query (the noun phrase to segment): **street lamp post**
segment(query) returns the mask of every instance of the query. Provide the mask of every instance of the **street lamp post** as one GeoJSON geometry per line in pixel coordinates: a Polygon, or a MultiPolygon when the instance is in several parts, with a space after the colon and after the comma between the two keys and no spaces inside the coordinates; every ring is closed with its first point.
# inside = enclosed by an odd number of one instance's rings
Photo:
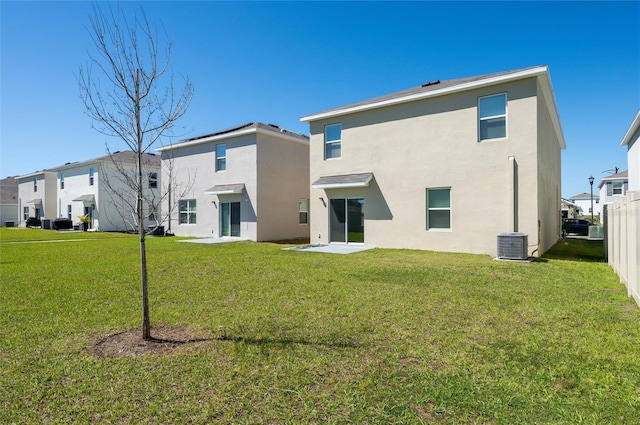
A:
{"type": "Polygon", "coordinates": [[[588,179],[590,184],[591,190],[591,194],[590,198],[591,204],[591,223],[594,224],[593,202],[593,189],[594,177],[592,176],[591,175],[588,179]]]}

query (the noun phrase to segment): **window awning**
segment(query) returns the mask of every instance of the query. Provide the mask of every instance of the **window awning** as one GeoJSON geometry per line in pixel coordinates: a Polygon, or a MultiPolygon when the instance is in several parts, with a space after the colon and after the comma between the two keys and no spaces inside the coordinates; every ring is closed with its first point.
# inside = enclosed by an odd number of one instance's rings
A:
{"type": "Polygon", "coordinates": [[[332,176],[321,177],[310,186],[314,189],[326,189],[347,188],[368,187],[370,182],[373,177],[373,173],[362,173],[358,174],[352,174],[332,176]]]}
{"type": "Polygon", "coordinates": [[[89,194],[87,195],[82,195],[74,199],[71,200],[73,201],[77,201],[87,203],[93,203],[95,202],[95,198],[93,194],[89,194]]]}
{"type": "Polygon", "coordinates": [[[217,195],[232,194],[237,194],[242,193],[245,187],[244,182],[239,184],[216,185],[208,189],[203,193],[208,194],[217,195]]]}
{"type": "Polygon", "coordinates": [[[36,205],[42,205],[42,199],[40,198],[36,198],[26,202],[28,203],[32,203],[36,205]]]}

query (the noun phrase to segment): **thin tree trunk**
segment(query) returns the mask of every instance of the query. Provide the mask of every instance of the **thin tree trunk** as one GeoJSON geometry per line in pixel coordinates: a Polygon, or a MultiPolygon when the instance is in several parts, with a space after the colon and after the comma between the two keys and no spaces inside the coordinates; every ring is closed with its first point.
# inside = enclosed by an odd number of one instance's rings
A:
{"type": "Polygon", "coordinates": [[[140,123],[140,105],[139,78],[139,70],[136,70],[135,95],[136,96],[135,103],[136,124],[138,149],[137,150],[137,208],[138,232],[140,240],[140,256],[141,276],[142,296],[143,318],[142,335],[144,340],[151,340],[151,328],[149,315],[148,294],[148,283],[146,257],[146,251],[144,221],[143,200],[143,181],[142,152],[143,134],[140,123]]]}

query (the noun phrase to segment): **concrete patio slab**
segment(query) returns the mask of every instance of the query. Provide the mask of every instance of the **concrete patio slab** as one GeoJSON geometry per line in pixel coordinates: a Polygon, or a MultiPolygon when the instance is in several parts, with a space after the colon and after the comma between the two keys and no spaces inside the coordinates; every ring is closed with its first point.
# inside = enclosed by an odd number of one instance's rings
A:
{"type": "Polygon", "coordinates": [[[224,243],[242,241],[247,239],[236,237],[227,237],[223,238],[199,238],[193,239],[177,240],[177,242],[196,243],[205,244],[209,244],[224,243]]]}
{"type": "Polygon", "coordinates": [[[304,252],[319,252],[323,253],[344,254],[350,254],[368,250],[375,247],[364,246],[344,245],[307,245],[305,246],[300,246],[287,248],[283,248],[286,250],[290,250],[304,252]]]}

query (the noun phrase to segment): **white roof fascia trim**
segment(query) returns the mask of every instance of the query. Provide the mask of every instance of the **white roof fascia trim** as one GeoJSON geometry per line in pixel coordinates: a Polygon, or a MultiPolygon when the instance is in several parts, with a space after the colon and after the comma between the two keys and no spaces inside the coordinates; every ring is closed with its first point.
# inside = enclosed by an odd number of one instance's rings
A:
{"type": "Polygon", "coordinates": [[[347,188],[364,187],[368,187],[370,182],[366,181],[368,182],[348,183],[343,183],[325,184],[311,185],[312,189],[328,189],[347,188]]]}
{"type": "Polygon", "coordinates": [[[237,190],[231,189],[223,191],[205,191],[204,194],[211,195],[219,195],[236,194],[243,193],[241,192],[245,189],[244,188],[243,186],[242,190],[237,190]]]}
{"type": "Polygon", "coordinates": [[[329,111],[322,113],[305,116],[299,119],[302,122],[306,122],[368,110],[414,101],[470,89],[493,85],[546,73],[549,67],[543,66],[517,72],[510,74],[487,78],[440,89],[433,90],[381,101],[363,105],[354,106],[350,108],[329,111]]]}
{"type": "Polygon", "coordinates": [[[627,145],[631,143],[632,136],[640,129],[640,110],[639,110],[636,115],[636,116],[631,125],[625,134],[620,145],[623,146],[627,145]]]}
{"type": "MultiPolygon", "coordinates": [[[[98,166],[102,164],[111,164],[113,161],[87,160],[89,161],[75,162],[70,164],[66,164],[55,168],[54,170],[57,172],[64,171],[70,169],[89,166],[94,165],[98,166]]],[[[122,165],[126,165],[129,163],[125,163],[122,165]]]]}
{"type": "Polygon", "coordinates": [[[261,134],[268,135],[290,141],[292,141],[304,144],[308,144],[309,142],[282,132],[277,131],[272,131],[261,128],[250,127],[250,128],[243,129],[223,134],[201,138],[187,142],[172,144],[155,149],[155,151],[162,152],[175,149],[197,145],[212,142],[218,141],[251,134],[261,134]]]}
{"type": "Polygon", "coordinates": [[[34,177],[42,175],[43,176],[47,173],[48,173],[56,174],[56,171],[50,170],[51,169],[47,170],[39,171],[27,174],[14,177],[17,180],[34,177]]]}
{"type": "Polygon", "coordinates": [[[231,189],[230,190],[222,191],[205,191],[204,194],[211,195],[220,195],[235,194],[242,193],[242,191],[238,191],[231,189]]]}

